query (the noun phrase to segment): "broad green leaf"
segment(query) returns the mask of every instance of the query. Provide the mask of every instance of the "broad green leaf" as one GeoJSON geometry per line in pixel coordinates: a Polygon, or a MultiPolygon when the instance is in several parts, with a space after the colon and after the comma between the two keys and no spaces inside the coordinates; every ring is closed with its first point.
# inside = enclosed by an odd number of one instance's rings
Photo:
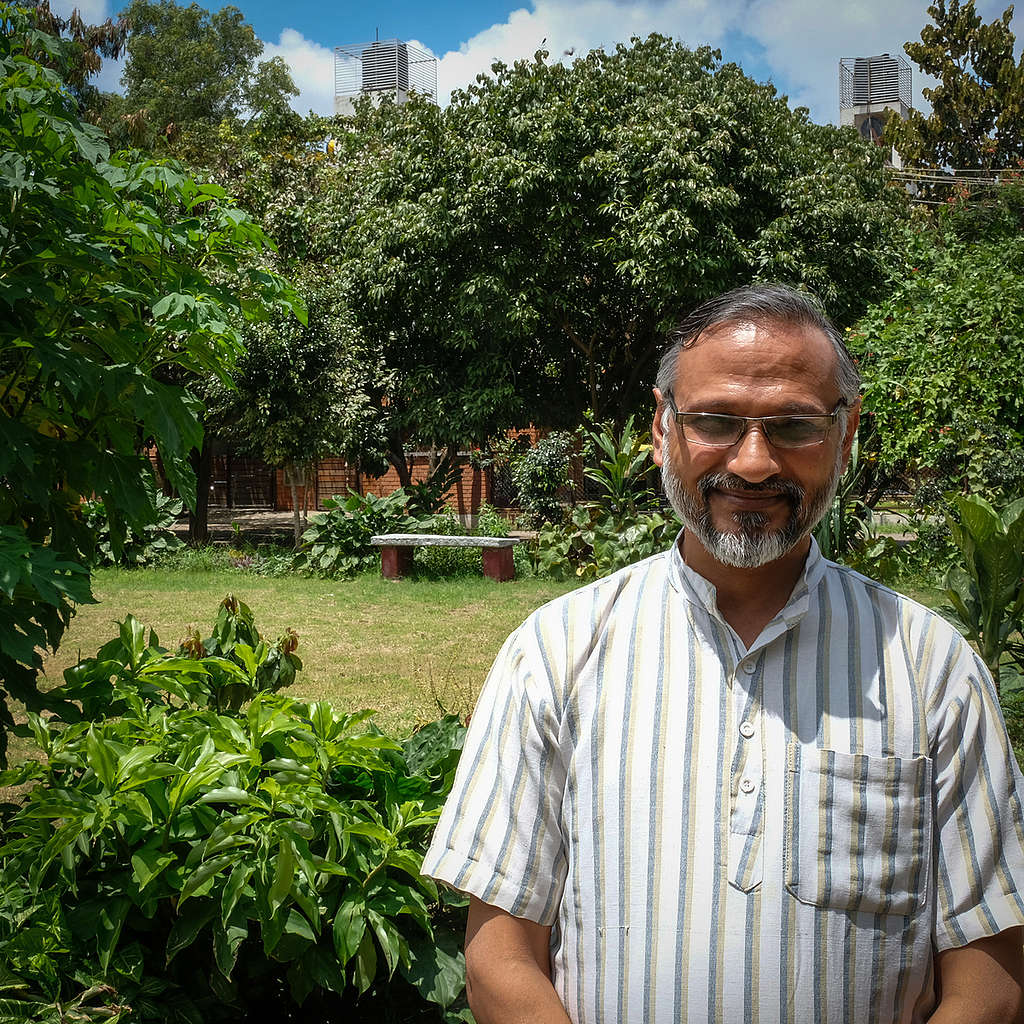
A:
{"type": "Polygon", "coordinates": [[[116,758],[105,738],[97,733],[95,726],[90,726],[86,738],[86,752],[89,765],[106,789],[113,789],[116,770],[116,758]]]}
{"type": "Polygon", "coordinates": [[[355,957],[354,980],[359,995],[365,992],[372,986],[377,970],[377,956],[375,946],[370,933],[366,932],[362,937],[355,957]]]}
{"type": "Polygon", "coordinates": [[[106,973],[115,950],[126,917],[131,907],[131,902],[127,897],[116,896],[103,900],[97,916],[97,948],[101,970],[106,973]]]}
{"type": "Polygon", "coordinates": [[[179,903],[178,915],[171,929],[166,946],[166,962],[168,965],[177,953],[193,944],[203,930],[216,918],[218,907],[211,901],[191,901],[183,909],[179,903]]]}
{"type": "Polygon", "coordinates": [[[367,917],[387,962],[389,979],[394,973],[402,954],[403,941],[394,926],[390,921],[371,909],[367,912],[367,917]]]}
{"type": "Polygon", "coordinates": [[[148,885],[153,881],[170,865],[176,861],[176,856],[170,852],[163,852],[154,845],[147,845],[136,850],[131,857],[132,869],[132,877],[140,892],[145,890],[148,885]]]}
{"type": "Polygon", "coordinates": [[[409,964],[400,966],[400,972],[419,992],[424,999],[447,1009],[461,994],[465,984],[465,962],[457,939],[449,932],[438,930],[434,937],[417,936],[409,943],[409,964]]]}
{"type": "Polygon", "coordinates": [[[290,891],[295,872],[295,859],[293,847],[291,841],[283,838],[278,845],[278,852],[274,864],[274,878],[268,896],[271,911],[275,914],[290,891]]]}
{"type": "Polygon", "coordinates": [[[230,803],[242,805],[252,805],[265,806],[264,802],[259,799],[256,795],[238,787],[222,787],[207,792],[196,801],[201,804],[214,803],[230,803]]]}
{"type": "Polygon", "coordinates": [[[334,947],[340,962],[345,965],[357,952],[363,939],[366,926],[366,908],[361,898],[348,896],[340,904],[334,919],[332,932],[334,947]]]}
{"type": "Polygon", "coordinates": [[[239,901],[255,870],[256,865],[250,860],[244,858],[236,863],[222,891],[221,904],[221,920],[225,927],[231,918],[239,901]]]}
{"type": "Polygon", "coordinates": [[[363,835],[377,840],[382,843],[388,844],[394,841],[391,833],[384,827],[375,823],[367,821],[357,821],[351,823],[346,826],[346,832],[350,834],[363,835]]]}
{"type": "Polygon", "coordinates": [[[185,902],[189,897],[194,895],[208,882],[221,872],[232,865],[236,859],[234,854],[226,854],[205,862],[189,875],[182,887],[179,902],[179,906],[185,902]]]}

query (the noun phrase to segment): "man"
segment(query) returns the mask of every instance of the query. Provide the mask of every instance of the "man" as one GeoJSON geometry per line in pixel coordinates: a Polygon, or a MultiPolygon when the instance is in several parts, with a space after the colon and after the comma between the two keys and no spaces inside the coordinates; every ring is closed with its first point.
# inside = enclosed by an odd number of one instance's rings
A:
{"type": "Polygon", "coordinates": [[[809,299],[785,287],[739,288],[701,307],[677,331],[658,371],[653,453],[684,529],[674,548],[546,605],[505,642],[476,708],[457,778],[423,870],[472,896],[466,951],[469,999],[479,1024],[639,1024],[770,1021],[866,1023],[1014,1021],[1021,1009],[1024,864],[1023,780],[1010,749],[992,683],[973,651],[938,615],[822,557],[809,533],[830,504],[858,427],[860,379],[839,335],[809,299]]]}

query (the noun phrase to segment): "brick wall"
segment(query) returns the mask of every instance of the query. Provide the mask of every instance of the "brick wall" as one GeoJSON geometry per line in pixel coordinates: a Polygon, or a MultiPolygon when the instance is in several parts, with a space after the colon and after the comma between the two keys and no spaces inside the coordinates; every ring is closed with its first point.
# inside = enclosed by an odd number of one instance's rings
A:
{"type": "MultiPolygon", "coordinates": [[[[339,458],[324,459],[317,464],[314,484],[311,490],[309,508],[323,508],[323,499],[338,495],[346,495],[352,490],[365,494],[385,496],[394,492],[401,485],[397,473],[392,467],[381,477],[361,476],[352,465],[339,458]]],[[[490,473],[464,464],[459,483],[446,493],[447,504],[461,514],[475,513],[482,503],[490,502],[493,488],[490,473]]],[[[277,470],[277,509],[289,511],[292,507],[292,492],[285,479],[283,470],[277,470]]],[[[412,477],[414,481],[424,481],[429,475],[428,456],[413,457],[412,477]]],[[[299,500],[303,501],[304,489],[298,488],[299,500]]]]}
{"type": "MultiPolygon", "coordinates": [[[[463,463],[460,481],[446,493],[446,502],[452,510],[462,514],[475,513],[481,504],[491,503],[493,487],[490,473],[463,463]]],[[[396,471],[390,467],[382,477],[363,476],[361,492],[384,496],[399,488],[400,482],[396,471]]],[[[415,455],[412,462],[412,478],[415,483],[425,480],[429,474],[429,458],[425,455],[415,455]]]]}

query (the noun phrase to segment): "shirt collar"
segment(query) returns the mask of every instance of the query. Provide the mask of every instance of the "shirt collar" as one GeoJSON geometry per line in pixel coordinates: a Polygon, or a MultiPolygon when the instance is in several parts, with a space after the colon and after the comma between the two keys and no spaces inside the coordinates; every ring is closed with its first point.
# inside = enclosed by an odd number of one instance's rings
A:
{"type": "MultiPolygon", "coordinates": [[[[680,530],[669,552],[669,581],[673,588],[686,600],[705,609],[713,617],[722,620],[717,604],[717,592],[715,586],[684,562],[681,549],[684,530],[680,530]]],[[[781,618],[788,628],[803,618],[809,607],[810,595],[824,576],[826,563],[815,540],[812,535],[809,551],[802,571],[786,604],[773,621],[781,618]]]]}

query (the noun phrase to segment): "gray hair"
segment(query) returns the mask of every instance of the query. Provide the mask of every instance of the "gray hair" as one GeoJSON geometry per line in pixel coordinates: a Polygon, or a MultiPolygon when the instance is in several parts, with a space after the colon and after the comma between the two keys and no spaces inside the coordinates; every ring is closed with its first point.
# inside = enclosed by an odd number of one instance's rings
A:
{"type": "Polygon", "coordinates": [[[836,385],[848,408],[860,394],[861,377],[841,335],[813,296],[782,284],[754,284],[731,290],[698,306],[668,335],[668,344],[661,359],[655,384],[663,395],[672,392],[675,384],[679,352],[693,345],[701,335],[718,326],[743,322],[795,325],[817,329],[829,339],[837,356],[836,385]]]}

